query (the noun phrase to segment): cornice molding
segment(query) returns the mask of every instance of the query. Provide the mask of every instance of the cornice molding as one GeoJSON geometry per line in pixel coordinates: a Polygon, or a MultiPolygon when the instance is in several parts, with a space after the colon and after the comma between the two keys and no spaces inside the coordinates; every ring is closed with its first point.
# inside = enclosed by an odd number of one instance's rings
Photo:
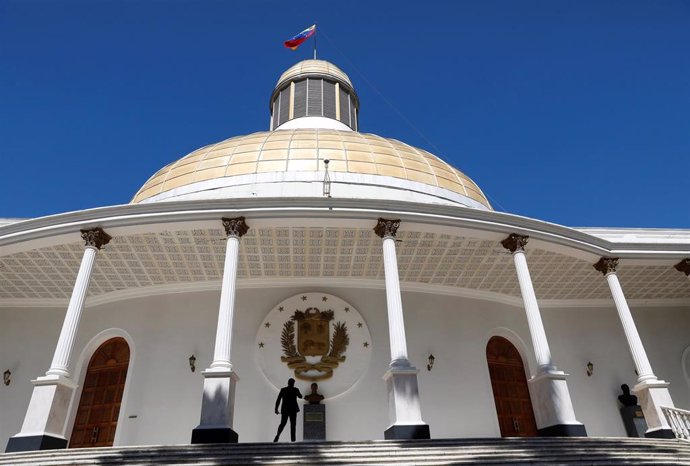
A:
{"type": "Polygon", "coordinates": [[[246,216],[249,220],[306,218],[315,219],[356,219],[399,218],[406,224],[418,223],[446,227],[469,229],[500,234],[513,233],[530,236],[530,240],[538,240],[599,256],[618,256],[622,259],[641,259],[680,260],[690,255],[690,230],[687,242],[657,243],[615,243],[575,229],[538,220],[505,213],[453,206],[422,204],[397,201],[367,200],[328,198],[259,198],[255,199],[230,199],[119,205],[66,213],[17,222],[0,227],[0,255],[14,252],[12,246],[25,250],[33,248],[31,241],[61,245],[69,241],[54,238],[75,233],[82,229],[100,227],[105,229],[128,228],[137,233],[151,231],[171,223],[215,221],[220,217],[246,216]]]}

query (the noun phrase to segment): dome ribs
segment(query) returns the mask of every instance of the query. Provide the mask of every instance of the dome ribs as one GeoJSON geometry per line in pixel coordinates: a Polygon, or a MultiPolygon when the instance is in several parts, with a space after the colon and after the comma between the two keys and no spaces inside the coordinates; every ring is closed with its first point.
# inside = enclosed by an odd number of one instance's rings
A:
{"type": "MultiPolygon", "coordinates": [[[[132,203],[165,200],[222,187],[228,188],[233,186],[232,177],[243,175],[261,176],[265,174],[290,172],[301,173],[323,172],[323,160],[330,159],[329,172],[358,175],[377,176],[417,183],[409,186],[411,191],[438,197],[463,204],[463,200],[452,200],[456,194],[467,199],[482,205],[491,209],[490,204],[476,184],[464,174],[433,154],[401,142],[372,134],[322,128],[306,129],[302,128],[269,132],[258,132],[224,140],[197,150],[156,172],[142,187],[135,196],[132,203]],[[433,194],[432,188],[442,190],[433,194]],[[228,180],[214,182],[224,178],[228,180]],[[426,184],[431,188],[422,188],[426,184]]],[[[403,185],[389,180],[379,185],[405,189],[403,185]]],[[[369,178],[361,178],[365,185],[379,186],[369,178]]],[[[248,179],[242,178],[241,184],[246,184],[248,179]]]]}

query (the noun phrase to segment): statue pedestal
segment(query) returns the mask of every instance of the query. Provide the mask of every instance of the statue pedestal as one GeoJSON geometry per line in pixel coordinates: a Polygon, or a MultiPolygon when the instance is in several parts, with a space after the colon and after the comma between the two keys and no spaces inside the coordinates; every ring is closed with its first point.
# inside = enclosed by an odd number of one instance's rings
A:
{"type": "Polygon", "coordinates": [[[645,438],[645,433],[647,430],[647,426],[641,406],[622,406],[620,411],[628,437],[634,437],[645,438]]]}
{"type": "Polygon", "coordinates": [[[322,440],[326,440],[326,406],[322,404],[305,404],[303,407],[303,440],[307,441],[322,440]]]}

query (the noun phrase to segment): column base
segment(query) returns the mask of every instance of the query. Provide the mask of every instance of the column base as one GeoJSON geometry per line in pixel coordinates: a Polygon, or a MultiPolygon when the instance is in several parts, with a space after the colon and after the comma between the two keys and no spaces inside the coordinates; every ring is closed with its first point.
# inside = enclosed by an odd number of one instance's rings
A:
{"type": "Polygon", "coordinates": [[[388,390],[389,415],[392,425],[384,431],[384,439],[430,439],[429,426],[422,420],[417,378],[418,369],[408,364],[407,365],[391,367],[384,375],[388,390]]]}
{"type": "Polygon", "coordinates": [[[68,440],[64,438],[47,435],[36,435],[32,436],[18,436],[10,437],[7,444],[5,452],[7,453],[29,451],[63,449],[67,448],[68,440]]]}
{"type": "Polygon", "coordinates": [[[675,439],[676,437],[671,429],[659,429],[652,431],[648,431],[644,434],[646,438],[669,439],[675,439]]]}
{"type": "Polygon", "coordinates": [[[233,429],[235,386],[239,378],[235,372],[230,369],[213,368],[202,372],[204,379],[203,393],[201,410],[200,423],[192,432],[192,443],[238,443],[238,435],[233,429]]]}
{"type": "Polygon", "coordinates": [[[191,444],[198,444],[223,443],[238,443],[238,434],[229,427],[214,428],[210,427],[199,426],[192,431],[191,444]]]}
{"type": "Polygon", "coordinates": [[[61,376],[50,375],[52,376],[43,376],[31,381],[34,386],[21,431],[16,435],[10,438],[7,445],[8,451],[27,451],[49,449],[59,449],[66,448],[68,442],[66,432],[66,427],[69,410],[74,392],[77,386],[72,379],[61,376]]]}
{"type": "Polygon", "coordinates": [[[393,425],[384,431],[384,438],[387,440],[398,440],[421,439],[431,439],[429,425],[425,424],[416,424],[414,425],[393,425]]]}
{"type": "Polygon", "coordinates": [[[563,424],[561,425],[555,425],[544,428],[538,429],[538,436],[543,437],[587,437],[586,427],[582,424],[563,424]]]}
{"type": "Polygon", "coordinates": [[[586,430],[583,424],[576,420],[566,380],[567,376],[563,371],[551,370],[537,375],[528,381],[530,388],[530,397],[532,401],[537,428],[540,436],[586,436],[586,430]]]}
{"type": "Polygon", "coordinates": [[[669,383],[662,380],[645,380],[633,387],[632,391],[637,395],[639,404],[642,409],[648,429],[644,436],[655,438],[674,438],[676,437],[656,436],[649,435],[657,432],[661,435],[667,435],[659,431],[668,431],[672,433],[671,427],[662,410],[662,407],[674,408],[674,405],[668,390],[669,383]]]}

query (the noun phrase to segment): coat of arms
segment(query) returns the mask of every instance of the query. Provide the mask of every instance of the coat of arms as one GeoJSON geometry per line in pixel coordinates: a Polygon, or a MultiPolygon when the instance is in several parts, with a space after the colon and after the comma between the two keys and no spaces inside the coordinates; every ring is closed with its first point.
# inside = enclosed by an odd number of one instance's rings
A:
{"type": "Polygon", "coordinates": [[[346,325],[342,322],[338,322],[333,325],[333,337],[330,336],[331,324],[335,313],[331,310],[321,311],[313,306],[303,311],[296,310],[292,317],[284,324],[281,337],[283,355],[280,360],[288,364],[289,368],[294,370],[295,377],[302,380],[317,381],[331,378],[336,367],[347,358],[343,356],[349,343],[349,338],[346,325]],[[295,323],[297,323],[297,340],[295,345],[295,323]]]}

